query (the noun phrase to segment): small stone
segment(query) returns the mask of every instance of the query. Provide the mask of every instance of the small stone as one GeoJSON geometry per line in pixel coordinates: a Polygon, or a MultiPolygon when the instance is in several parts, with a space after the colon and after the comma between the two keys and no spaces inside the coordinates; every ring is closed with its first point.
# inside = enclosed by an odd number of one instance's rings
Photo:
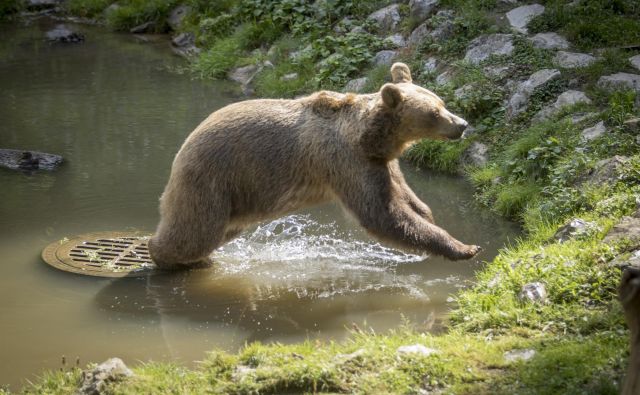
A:
{"type": "Polygon", "coordinates": [[[601,136],[605,133],[606,133],[606,129],[602,120],[592,127],[584,129],[581,133],[582,139],[585,141],[590,141],[595,139],[601,136]]]}
{"type": "MultiPolygon", "coordinates": [[[[533,117],[532,122],[539,122],[549,118],[554,115],[564,107],[574,105],[579,103],[590,104],[593,102],[588,98],[584,92],[572,90],[568,90],[570,91],[563,92],[557,99],[554,104],[545,108],[540,111],[533,117]]],[[[572,123],[580,122],[577,120],[572,123]]]]}
{"type": "Polygon", "coordinates": [[[368,78],[366,77],[360,77],[362,78],[353,79],[348,82],[345,87],[345,91],[348,92],[361,93],[368,82],[368,78]]]}
{"type": "Polygon", "coordinates": [[[454,97],[459,100],[467,98],[468,95],[474,91],[474,87],[470,84],[466,84],[461,87],[455,90],[454,93],[454,97]]]}
{"type": "Polygon", "coordinates": [[[519,32],[526,34],[527,32],[527,25],[534,17],[543,13],[545,9],[545,7],[539,4],[532,4],[515,8],[508,12],[507,12],[506,16],[509,22],[514,29],[519,32]]]}
{"type": "Polygon", "coordinates": [[[294,72],[295,73],[291,73],[283,75],[280,79],[282,81],[290,81],[297,80],[299,76],[298,73],[294,72]]]}
{"type": "Polygon", "coordinates": [[[423,23],[414,29],[410,35],[408,40],[408,44],[415,47],[421,45],[429,35],[430,31],[429,27],[427,23],[423,23]]]}
{"type": "Polygon", "coordinates": [[[504,353],[504,357],[507,362],[513,362],[521,360],[524,361],[530,360],[536,354],[535,350],[531,349],[524,349],[520,350],[511,350],[504,353]]]}
{"type": "Polygon", "coordinates": [[[229,73],[228,78],[233,81],[237,82],[243,85],[248,84],[259,70],[259,65],[248,65],[246,66],[240,67],[233,70],[229,73]]]}
{"type": "Polygon", "coordinates": [[[183,32],[174,37],[171,42],[173,52],[180,56],[188,58],[200,53],[200,49],[195,46],[195,37],[193,33],[187,32],[183,32]]]}
{"type": "Polygon", "coordinates": [[[547,294],[544,283],[539,282],[534,282],[523,285],[519,297],[521,300],[536,303],[546,303],[547,299],[547,294]]]}
{"type": "Polygon", "coordinates": [[[589,222],[579,218],[575,218],[568,223],[561,227],[557,230],[553,237],[554,240],[562,243],[586,234],[597,226],[594,222],[589,222]]]}
{"type": "Polygon", "coordinates": [[[609,91],[622,90],[634,90],[640,93],[640,75],[627,73],[617,73],[610,75],[601,77],[598,81],[597,86],[601,88],[605,89],[609,91]]]}
{"type": "Polygon", "coordinates": [[[579,113],[571,114],[570,117],[572,124],[578,124],[585,121],[590,119],[593,118],[599,114],[595,113],[587,113],[581,112],[579,113]]]}
{"type": "Polygon", "coordinates": [[[46,36],[49,41],[55,41],[65,43],[78,43],[84,41],[85,38],[83,34],[74,31],[69,28],[65,25],[60,24],[53,29],[47,32],[46,36]]]}
{"type": "Polygon", "coordinates": [[[579,68],[588,66],[594,63],[597,59],[593,56],[588,54],[580,53],[575,53],[563,51],[558,51],[553,59],[553,63],[559,67],[568,68],[579,68]]]}
{"type": "Polygon", "coordinates": [[[640,54],[629,58],[630,59],[628,59],[632,66],[638,70],[640,70],[640,54]]]}
{"type": "Polygon", "coordinates": [[[410,16],[415,22],[421,22],[434,13],[437,8],[439,4],[439,0],[410,0],[409,4],[410,16]]]}
{"type": "Polygon", "coordinates": [[[614,226],[607,234],[603,240],[604,243],[611,244],[622,240],[626,240],[634,245],[634,249],[638,249],[640,246],[640,210],[638,210],[631,216],[626,216],[621,219],[619,223],[614,226]]]}
{"type": "Polygon", "coordinates": [[[382,50],[377,53],[374,57],[373,62],[375,66],[385,65],[390,66],[396,58],[398,54],[398,52],[393,50],[382,50]]]}
{"type": "Polygon", "coordinates": [[[534,47],[542,49],[569,49],[569,42],[565,38],[554,32],[547,33],[539,33],[528,39],[532,42],[534,47]]]}
{"type": "Polygon", "coordinates": [[[429,33],[429,36],[436,42],[444,40],[451,38],[454,32],[454,26],[453,22],[454,18],[454,13],[450,10],[441,10],[431,19],[432,23],[436,23],[436,27],[433,31],[429,33]]]}
{"type": "Polygon", "coordinates": [[[191,12],[192,8],[190,6],[182,4],[178,6],[171,11],[168,18],[167,17],[167,22],[171,29],[175,31],[179,29],[182,22],[187,15],[191,12]]]}
{"type": "Polygon", "coordinates": [[[388,32],[395,31],[399,24],[401,20],[398,4],[392,4],[379,10],[374,12],[368,16],[368,19],[373,21],[379,27],[380,31],[384,32],[388,32]]]}
{"type": "Polygon", "coordinates": [[[420,344],[415,344],[413,345],[407,345],[398,347],[396,352],[400,355],[404,355],[411,354],[424,356],[426,357],[439,352],[438,350],[426,347],[420,344]]]}
{"type": "Polygon", "coordinates": [[[405,46],[407,42],[404,38],[401,33],[396,33],[385,38],[385,41],[392,43],[393,47],[397,48],[401,48],[405,46]]]}
{"type": "Polygon", "coordinates": [[[640,268],[640,249],[637,249],[629,254],[622,254],[613,259],[609,264],[609,266],[616,267],[623,269],[630,267],[640,268]]]}
{"type": "Polygon", "coordinates": [[[484,68],[484,71],[488,76],[498,78],[502,78],[508,76],[509,66],[488,66],[484,68]]]}
{"type": "Polygon", "coordinates": [[[507,117],[512,118],[525,111],[528,106],[529,99],[530,97],[536,89],[557,78],[560,76],[560,71],[553,69],[543,69],[534,73],[525,81],[518,86],[516,91],[509,100],[507,107],[507,117]]]}
{"type": "Polygon", "coordinates": [[[82,381],[78,393],[85,395],[99,395],[105,393],[106,387],[108,383],[118,381],[133,376],[133,372],[128,368],[120,358],[112,358],[99,365],[91,371],[87,370],[82,372],[82,381]]]}
{"type": "Polygon", "coordinates": [[[294,51],[289,54],[289,58],[294,61],[300,60],[306,56],[311,54],[312,50],[312,46],[309,44],[302,49],[297,51],[294,51]]]}
{"type": "Polygon", "coordinates": [[[451,82],[453,78],[453,74],[451,70],[447,70],[437,76],[435,80],[436,84],[439,85],[445,85],[451,82]]]}
{"type": "Polygon", "coordinates": [[[422,71],[426,74],[434,73],[437,69],[439,64],[438,60],[434,57],[429,57],[424,61],[422,71]]]}
{"type": "Polygon", "coordinates": [[[141,34],[153,32],[155,29],[156,23],[153,21],[149,21],[134,27],[130,29],[130,33],[135,34],[141,34]]]}
{"type": "Polygon", "coordinates": [[[473,64],[479,64],[493,55],[504,55],[508,56],[512,54],[514,48],[513,43],[513,35],[509,34],[493,34],[489,35],[483,35],[478,37],[471,42],[468,47],[464,59],[473,64]]]}
{"type": "Polygon", "coordinates": [[[58,155],[35,151],[30,151],[6,149],[0,149],[0,166],[14,170],[53,170],[60,166],[63,161],[63,157],[58,155]]]}

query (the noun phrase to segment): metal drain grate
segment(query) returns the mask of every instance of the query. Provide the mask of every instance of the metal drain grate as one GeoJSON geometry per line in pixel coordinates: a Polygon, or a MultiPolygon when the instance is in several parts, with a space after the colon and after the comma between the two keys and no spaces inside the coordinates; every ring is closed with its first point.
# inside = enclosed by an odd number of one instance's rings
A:
{"type": "Polygon", "coordinates": [[[142,276],[151,274],[156,267],[150,257],[147,244],[149,237],[136,232],[100,232],[76,236],[72,239],[65,239],[50,244],[43,250],[42,257],[47,264],[65,271],[87,275],[109,277],[121,277],[142,276]]]}

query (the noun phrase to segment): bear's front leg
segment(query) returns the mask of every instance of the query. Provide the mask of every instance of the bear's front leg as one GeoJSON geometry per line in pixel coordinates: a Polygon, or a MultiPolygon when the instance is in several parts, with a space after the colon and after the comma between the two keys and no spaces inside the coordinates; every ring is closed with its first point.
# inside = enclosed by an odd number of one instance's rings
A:
{"type": "Polygon", "coordinates": [[[377,237],[402,247],[441,255],[452,260],[470,259],[481,251],[481,247],[474,245],[467,245],[450,236],[446,231],[430,222],[416,213],[411,206],[411,202],[404,199],[406,195],[391,178],[388,172],[381,168],[369,168],[366,173],[355,179],[356,183],[342,183],[336,186],[336,193],[341,199],[343,203],[359,220],[360,224],[372,234],[377,237]]]}
{"type": "Polygon", "coordinates": [[[624,395],[640,394],[640,270],[636,268],[626,268],[623,274],[619,290],[620,299],[624,309],[626,318],[631,334],[631,355],[622,393],[624,395]]]}

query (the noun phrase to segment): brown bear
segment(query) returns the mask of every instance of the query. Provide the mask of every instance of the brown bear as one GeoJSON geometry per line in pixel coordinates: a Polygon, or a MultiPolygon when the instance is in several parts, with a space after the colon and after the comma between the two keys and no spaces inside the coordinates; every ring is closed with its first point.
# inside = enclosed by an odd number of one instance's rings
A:
{"type": "Polygon", "coordinates": [[[621,393],[623,395],[635,395],[640,394],[640,270],[636,267],[629,267],[623,272],[623,276],[619,288],[619,296],[624,309],[627,323],[630,330],[631,340],[631,346],[629,362],[627,373],[621,393]]]}
{"type": "Polygon", "coordinates": [[[430,208],[419,199],[405,182],[398,160],[404,150],[419,139],[458,139],[468,125],[466,121],[448,111],[440,98],[428,90],[413,84],[409,68],[404,63],[395,63],[391,68],[392,83],[386,83],[378,93],[357,95],[323,91],[295,100],[250,100],[229,105],[211,114],[188,137],[175,158],[168,183],[160,200],[160,221],[155,234],[148,243],[152,259],[161,268],[188,266],[205,261],[212,251],[235,237],[249,225],[282,216],[295,210],[333,200],[339,201],[373,236],[403,248],[436,254],[455,260],[471,258],[481,250],[479,246],[463,244],[435,225],[430,208]]]}

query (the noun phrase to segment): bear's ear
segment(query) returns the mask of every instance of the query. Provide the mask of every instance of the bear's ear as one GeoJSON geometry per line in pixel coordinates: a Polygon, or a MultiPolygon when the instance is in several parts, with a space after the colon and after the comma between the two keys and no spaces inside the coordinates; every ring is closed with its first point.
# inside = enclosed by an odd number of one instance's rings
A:
{"type": "Polygon", "coordinates": [[[387,83],[382,87],[381,91],[381,95],[383,102],[388,108],[393,109],[397,108],[402,102],[404,98],[402,91],[398,87],[391,83],[387,83]]]}
{"type": "Polygon", "coordinates": [[[392,83],[399,83],[412,82],[411,72],[407,65],[403,63],[397,62],[392,65],[391,69],[392,83]]]}

